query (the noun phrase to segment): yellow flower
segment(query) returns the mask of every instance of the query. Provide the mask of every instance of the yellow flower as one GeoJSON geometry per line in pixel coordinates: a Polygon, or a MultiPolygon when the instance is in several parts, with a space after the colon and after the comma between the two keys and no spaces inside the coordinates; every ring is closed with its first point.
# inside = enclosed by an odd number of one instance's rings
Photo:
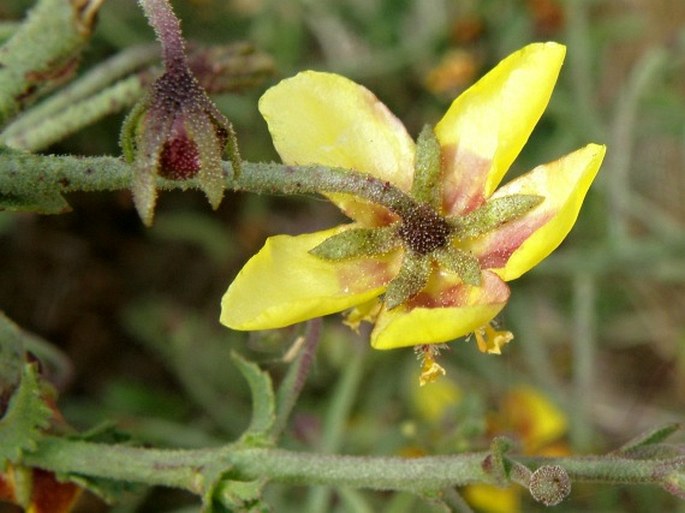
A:
{"type": "MultiPolygon", "coordinates": [[[[509,391],[501,400],[498,410],[498,414],[490,419],[490,434],[494,436],[500,434],[514,434],[521,445],[522,453],[528,455],[562,456],[569,453],[563,440],[567,430],[567,420],[565,415],[545,396],[530,386],[518,386],[509,391]]],[[[480,511],[491,513],[517,513],[521,511],[521,499],[524,489],[517,485],[513,485],[503,488],[482,484],[468,485],[463,491],[465,499],[480,511]]]]}
{"type": "Polygon", "coordinates": [[[285,163],[293,165],[321,165],[355,170],[389,182],[415,198],[419,207],[404,219],[384,207],[343,193],[326,195],[354,222],[324,231],[296,236],[274,236],[243,268],[222,298],[221,323],[239,330],[272,329],[356,307],[380,297],[382,301],[371,336],[372,346],[379,349],[446,342],[484,327],[504,308],[510,293],[505,282],[516,278],[535,266],[560,244],[575,222],[586,193],[599,168],[605,152],[604,146],[591,144],[557,160],[539,167],[495,190],[524,145],[548,103],[565,55],[565,47],[555,43],[533,43],[509,56],[454,101],[440,122],[415,144],[400,121],[367,89],[337,74],[305,71],[270,88],[261,99],[258,108],[267,121],[276,148],[285,163]],[[358,252],[337,251],[345,244],[351,244],[358,252]]]}

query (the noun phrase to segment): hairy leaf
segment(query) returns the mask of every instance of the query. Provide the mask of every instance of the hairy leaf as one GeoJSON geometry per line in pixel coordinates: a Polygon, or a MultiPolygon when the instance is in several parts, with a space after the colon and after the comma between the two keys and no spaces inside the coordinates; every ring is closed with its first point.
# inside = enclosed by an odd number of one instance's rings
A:
{"type": "Polygon", "coordinates": [[[662,442],[674,433],[683,429],[683,424],[679,423],[670,423],[665,425],[657,427],[639,435],[628,442],[615,451],[617,453],[624,454],[634,452],[647,446],[661,443],[662,442]]]}
{"type": "Polygon", "coordinates": [[[4,466],[7,461],[14,463],[20,460],[24,452],[35,450],[37,441],[42,436],[41,431],[48,427],[52,413],[49,407],[44,402],[35,364],[26,364],[23,369],[22,379],[19,386],[10,400],[6,412],[0,420],[0,466],[4,466]]]}
{"type": "Polygon", "coordinates": [[[248,428],[242,437],[243,441],[256,441],[266,442],[268,439],[268,433],[273,427],[275,420],[275,396],[270,376],[259,368],[256,364],[248,361],[238,354],[233,352],[232,357],[233,361],[247,381],[251,391],[253,407],[252,419],[248,428]]]}

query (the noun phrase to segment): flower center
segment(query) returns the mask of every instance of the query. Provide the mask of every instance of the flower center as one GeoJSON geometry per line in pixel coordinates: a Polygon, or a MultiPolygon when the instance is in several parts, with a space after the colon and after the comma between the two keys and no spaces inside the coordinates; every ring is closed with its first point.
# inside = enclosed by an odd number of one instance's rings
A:
{"type": "Polygon", "coordinates": [[[426,255],[447,244],[451,229],[448,223],[431,208],[427,205],[420,205],[403,218],[402,223],[397,232],[399,236],[405,243],[408,248],[421,255],[426,255]]]}

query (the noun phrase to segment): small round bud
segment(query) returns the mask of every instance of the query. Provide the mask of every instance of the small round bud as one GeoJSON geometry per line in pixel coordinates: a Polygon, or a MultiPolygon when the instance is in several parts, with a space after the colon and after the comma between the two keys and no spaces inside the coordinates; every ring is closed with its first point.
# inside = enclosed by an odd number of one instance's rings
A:
{"type": "Polygon", "coordinates": [[[539,468],[531,475],[529,487],[529,491],[535,500],[547,506],[553,506],[558,504],[570,494],[571,488],[571,481],[569,476],[565,469],[557,465],[547,465],[539,468]]]}

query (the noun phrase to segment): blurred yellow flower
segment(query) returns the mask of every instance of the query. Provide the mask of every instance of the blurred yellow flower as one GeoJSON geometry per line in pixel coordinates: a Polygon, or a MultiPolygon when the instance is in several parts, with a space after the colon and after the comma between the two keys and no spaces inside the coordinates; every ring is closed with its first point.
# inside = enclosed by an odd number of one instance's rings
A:
{"type": "Polygon", "coordinates": [[[429,383],[421,387],[413,387],[411,393],[411,401],[419,417],[431,423],[437,423],[445,417],[446,412],[453,410],[461,401],[463,396],[463,392],[459,386],[451,379],[445,379],[429,383]]]}
{"type": "MultiPolygon", "coordinates": [[[[560,410],[541,393],[528,385],[514,388],[502,397],[498,413],[491,418],[489,430],[492,436],[504,434],[514,435],[521,445],[522,453],[529,455],[563,456],[569,452],[563,440],[567,430],[567,420],[565,414],[560,410]]],[[[469,485],[463,491],[465,499],[480,511],[491,513],[517,513],[521,511],[521,493],[526,491],[518,485],[512,485],[506,488],[499,488],[488,485],[469,485]]]]}
{"type": "Polygon", "coordinates": [[[465,500],[479,511],[490,513],[519,513],[521,510],[521,500],[519,488],[515,485],[505,488],[499,488],[488,485],[470,485],[462,491],[465,500]]]}
{"type": "MultiPolygon", "coordinates": [[[[606,148],[593,143],[549,164],[542,165],[496,190],[508,168],[522,149],[549,100],[565,55],[565,47],[555,43],[536,43],[513,53],[457,98],[433,130],[424,130],[416,145],[400,121],[367,89],[337,74],[305,71],[270,88],[258,103],[283,162],[293,165],[319,165],[356,170],[390,183],[415,198],[418,208],[402,218],[384,207],[350,195],[335,193],[326,196],[354,221],[328,230],[296,236],[274,235],[243,268],[222,298],[221,323],[239,330],[273,329],[363,305],[364,309],[349,320],[353,325],[373,314],[372,347],[382,349],[441,343],[485,328],[507,303],[510,291],[505,282],[517,278],[541,261],[561,243],[575,222],[583,200],[601,164],[606,148]],[[382,297],[381,306],[371,307],[372,299],[382,297]]],[[[511,337],[483,338],[482,348],[495,353],[511,337]]]]}
{"type": "Polygon", "coordinates": [[[439,63],[426,74],[424,81],[425,87],[431,92],[435,94],[443,94],[461,89],[472,81],[478,70],[478,63],[473,52],[461,49],[453,49],[445,54],[439,63]]]}
{"type": "Polygon", "coordinates": [[[564,414],[548,399],[532,387],[520,386],[513,389],[502,398],[502,406],[497,415],[492,421],[492,429],[501,432],[509,431],[516,434],[522,445],[522,451],[527,454],[548,455],[546,450],[549,446],[563,437],[567,430],[567,420],[564,414]]]}

